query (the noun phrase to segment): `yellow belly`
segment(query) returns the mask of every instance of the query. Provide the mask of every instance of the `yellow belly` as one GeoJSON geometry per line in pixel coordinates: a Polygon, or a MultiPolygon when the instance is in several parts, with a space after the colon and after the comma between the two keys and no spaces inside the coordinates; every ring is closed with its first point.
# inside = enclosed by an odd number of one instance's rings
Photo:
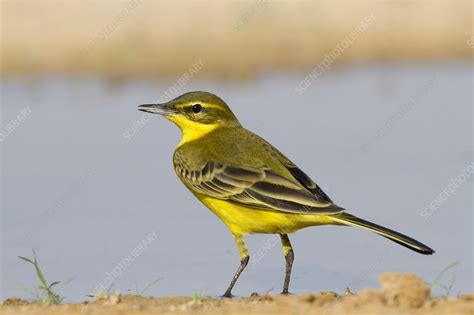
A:
{"type": "Polygon", "coordinates": [[[287,234],[303,228],[316,225],[335,224],[331,217],[327,215],[303,214],[294,214],[272,211],[260,210],[237,205],[231,203],[226,201],[203,196],[197,196],[200,200],[228,226],[232,233],[246,234],[251,233],[278,234],[287,234]]]}

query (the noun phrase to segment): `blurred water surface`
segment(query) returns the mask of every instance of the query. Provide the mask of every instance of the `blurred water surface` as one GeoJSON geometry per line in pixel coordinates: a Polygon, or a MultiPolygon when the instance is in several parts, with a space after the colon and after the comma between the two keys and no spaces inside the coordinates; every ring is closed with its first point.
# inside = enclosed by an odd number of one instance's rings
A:
{"type": "MultiPolygon", "coordinates": [[[[48,281],[73,279],[61,292],[71,300],[82,300],[136,248],[154,231],[157,236],[114,278],[112,290],[133,290],[135,282],[142,288],[156,279],[162,279],[145,293],[155,295],[189,295],[194,291],[212,295],[222,294],[239,262],[231,234],[223,224],[182,186],[172,170],[171,155],[180,135],[177,128],[160,117],[152,117],[144,124],[136,122],[145,116],[136,110],[136,105],[156,101],[175,82],[135,81],[112,83],[93,78],[74,78],[43,77],[29,80],[2,79],[2,128],[28,106],[32,113],[2,141],[2,247],[1,298],[24,294],[19,287],[32,288],[37,282],[33,269],[18,259],[18,255],[31,256],[31,248],[35,248],[48,281]]],[[[441,270],[453,261],[460,263],[440,279],[443,285],[453,284],[452,294],[473,290],[472,177],[468,176],[462,184],[427,217],[422,211],[472,162],[472,65],[468,63],[381,65],[340,68],[322,75],[301,95],[294,90],[305,74],[268,74],[248,83],[215,82],[193,79],[179,91],[205,90],[218,94],[229,104],[244,125],[273,143],[320,184],[337,203],[357,215],[405,233],[433,247],[438,252],[433,256],[422,256],[375,235],[358,229],[337,227],[308,228],[291,236],[296,255],[291,289],[295,293],[319,290],[343,291],[347,286],[354,290],[377,285],[377,275],[383,272],[413,272],[431,282],[441,270]]],[[[235,295],[281,291],[284,272],[284,260],[278,240],[268,235],[247,236],[252,261],[235,288],[235,295]]]]}

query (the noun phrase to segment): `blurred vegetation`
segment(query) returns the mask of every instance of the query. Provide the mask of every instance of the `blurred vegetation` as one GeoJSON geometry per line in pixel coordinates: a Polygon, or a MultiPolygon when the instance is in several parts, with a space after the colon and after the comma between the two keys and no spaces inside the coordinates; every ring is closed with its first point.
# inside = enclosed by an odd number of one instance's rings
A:
{"type": "Polygon", "coordinates": [[[472,58],[472,17],[473,9],[471,1],[426,1],[404,0],[368,1],[271,1],[259,0],[232,2],[126,0],[122,1],[49,1],[1,0],[1,74],[13,75],[53,73],[64,74],[94,74],[117,77],[149,76],[160,77],[180,75],[199,59],[203,59],[202,75],[236,78],[246,78],[265,71],[310,71],[365,19],[373,14],[375,20],[336,60],[334,64],[420,60],[424,61],[472,58]]]}

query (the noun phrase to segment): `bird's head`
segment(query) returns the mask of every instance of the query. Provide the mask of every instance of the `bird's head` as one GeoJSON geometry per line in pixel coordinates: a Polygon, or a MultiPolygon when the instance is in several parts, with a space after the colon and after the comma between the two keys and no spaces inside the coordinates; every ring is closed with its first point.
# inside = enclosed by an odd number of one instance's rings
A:
{"type": "Polygon", "coordinates": [[[139,110],[149,113],[161,115],[173,122],[182,130],[184,136],[188,135],[201,136],[219,127],[236,127],[241,125],[225,102],[217,96],[208,92],[196,91],[184,94],[164,104],[145,104],[138,107],[139,110]]]}

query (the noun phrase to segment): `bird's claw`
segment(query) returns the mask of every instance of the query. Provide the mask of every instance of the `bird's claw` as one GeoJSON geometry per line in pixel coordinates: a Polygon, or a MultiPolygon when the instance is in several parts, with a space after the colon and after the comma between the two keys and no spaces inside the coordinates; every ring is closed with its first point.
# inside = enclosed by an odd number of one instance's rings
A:
{"type": "Polygon", "coordinates": [[[232,292],[226,292],[220,297],[222,298],[226,298],[233,299],[231,298],[236,297],[230,293],[232,292]]]}

